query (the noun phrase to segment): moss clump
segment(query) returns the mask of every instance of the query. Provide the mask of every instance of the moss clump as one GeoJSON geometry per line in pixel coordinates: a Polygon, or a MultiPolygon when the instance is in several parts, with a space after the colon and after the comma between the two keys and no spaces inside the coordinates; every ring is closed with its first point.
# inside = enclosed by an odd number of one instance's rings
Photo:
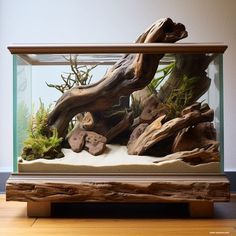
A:
{"type": "Polygon", "coordinates": [[[50,159],[59,158],[64,156],[62,152],[61,151],[61,146],[62,138],[58,138],[58,134],[56,129],[52,129],[47,125],[47,121],[48,115],[50,111],[50,108],[45,108],[44,104],[40,101],[40,105],[39,109],[34,116],[32,116],[28,132],[29,132],[28,138],[25,140],[23,150],[21,156],[21,157],[26,160],[33,160],[41,158],[50,159]]]}

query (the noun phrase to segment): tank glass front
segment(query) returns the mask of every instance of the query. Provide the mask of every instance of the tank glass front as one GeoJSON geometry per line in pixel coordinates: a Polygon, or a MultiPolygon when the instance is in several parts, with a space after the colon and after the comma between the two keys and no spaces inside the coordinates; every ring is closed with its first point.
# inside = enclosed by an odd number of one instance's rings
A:
{"type": "Polygon", "coordinates": [[[159,55],[155,54],[145,54],[141,56],[137,53],[127,55],[117,54],[22,54],[14,55],[14,170],[19,172],[76,173],[215,173],[223,170],[223,102],[222,54],[204,53],[193,54],[189,53],[183,53],[159,55]]]}

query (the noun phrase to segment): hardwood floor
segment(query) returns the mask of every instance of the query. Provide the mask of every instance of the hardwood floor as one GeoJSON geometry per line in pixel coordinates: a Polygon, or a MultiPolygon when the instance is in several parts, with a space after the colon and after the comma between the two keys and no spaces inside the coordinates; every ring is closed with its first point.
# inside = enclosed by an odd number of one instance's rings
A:
{"type": "Polygon", "coordinates": [[[230,203],[219,203],[215,204],[215,212],[213,218],[205,219],[190,219],[186,212],[185,206],[172,204],[164,205],[147,205],[146,207],[143,205],[123,205],[118,204],[105,206],[96,204],[64,205],[54,206],[55,217],[51,218],[27,218],[26,213],[26,203],[16,202],[5,202],[5,195],[0,195],[0,235],[3,236],[50,236],[54,235],[59,236],[63,235],[70,236],[88,236],[92,235],[99,236],[111,236],[129,235],[133,236],[140,235],[170,236],[221,235],[236,235],[236,195],[233,196],[230,203]]]}

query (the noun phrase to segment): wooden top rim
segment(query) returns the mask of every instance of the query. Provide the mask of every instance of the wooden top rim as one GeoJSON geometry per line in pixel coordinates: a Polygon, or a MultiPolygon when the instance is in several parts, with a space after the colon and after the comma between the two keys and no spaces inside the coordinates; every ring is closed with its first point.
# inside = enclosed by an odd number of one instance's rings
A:
{"type": "Polygon", "coordinates": [[[191,53],[223,53],[227,49],[227,45],[218,43],[171,43],[173,44],[165,43],[130,43],[128,44],[24,44],[12,45],[8,46],[9,51],[13,54],[80,54],[90,54],[95,53],[99,54],[116,53],[191,53]]]}

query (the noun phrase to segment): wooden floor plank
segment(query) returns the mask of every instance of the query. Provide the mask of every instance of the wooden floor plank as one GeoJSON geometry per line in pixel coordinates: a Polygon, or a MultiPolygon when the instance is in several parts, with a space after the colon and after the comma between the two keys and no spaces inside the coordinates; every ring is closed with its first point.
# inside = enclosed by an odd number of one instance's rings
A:
{"type": "Polygon", "coordinates": [[[142,229],[138,228],[106,228],[104,225],[104,228],[59,228],[61,229],[55,228],[41,228],[37,229],[33,228],[14,228],[16,229],[2,228],[0,230],[0,235],[15,236],[15,235],[22,236],[30,236],[28,235],[41,236],[62,235],[73,236],[77,235],[84,236],[96,235],[97,236],[118,236],[122,235],[133,236],[140,235],[161,236],[165,235],[170,236],[178,236],[182,235],[185,236],[189,235],[193,236],[216,235],[214,234],[221,235],[219,234],[227,235],[231,235],[236,236],[236,230],[232,227],[223,227],[203,228],[201,227],[185,229],[179,229],[173,228],[169,229],[163,228],[153,228],[143,227],[142,229]]]}
{"type": "Polygon", "coordinates": [[[0,202],[0,219],[8,217],[25,217],[27,216],[26,207],[27,204],[25,203],[14,202],[4,203],[0,202]]]}
{"type": "Polygon", "coordinates": [[[28,218],[27,215],[26,208],[27,204],[23,202],[7,202],[5,201],[5,197],[4,195],[0,195],[0,228],[5,227],[9,227],[11,230],[11,227],[31,227],[35,221],[35,219],[33,218],[28,218]]]}
{"type": "Polygon", "coordinates": [[[27,218],[26,213],[26,203],[22,202],[5,202],[5,195],[0,195],[0,235],[13,236],[49,236],[53,235],[60,236],[64,235],[69,236],[88,236],[92,235],[101,236],[121,236],[119,235],[136,236],[148,235],[153,236],[186,236],[225,235],[236,236],[236,197],[231,198],[231,202],[227,203],[219,203],[215,204],[215,214],[213,218],[205,219],[192,219],[188,218],[184,219],[178,218],[149,218],[145,219],[139,218],[102,218],[33,218],[27,218]]]}
{"type": "Polygon", "coordinates": [[[96,228],[104,228],[105,225],[107,229],[108,228],[117,228],[121,227],[126,228],[143,228],[144,226],[148,228],[172,228],[170,227],[177,228],[196,228],[200,226],[204,228],[225,227],[231,227],[236,226],[236,220],[224,220],[206,219],[202,220],[174,219],[126,219],[76,219],[45,219],[41,218],[36,220],[33,226],[35,228],[49,228],[53,226],[55,228],[66,228],[64,227],[77,228],[89,227],[96,228]]]}

